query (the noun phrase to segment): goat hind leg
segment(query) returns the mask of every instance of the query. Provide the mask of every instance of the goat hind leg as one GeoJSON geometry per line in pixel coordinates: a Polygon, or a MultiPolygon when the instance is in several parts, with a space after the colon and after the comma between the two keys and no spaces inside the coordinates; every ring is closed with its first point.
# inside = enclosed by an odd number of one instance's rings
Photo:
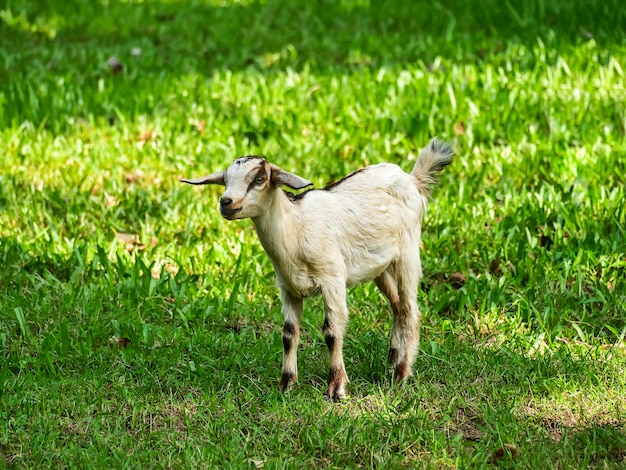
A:
{"type": "Polygon", "coordinates": [[[421,314],[417,302],[417,294],[418,286],[421,276],[421,266],[419,258],[402,261],[406,262],[397,266],[398,293],[399,300],[398,313],[395,317],[391,335],[393,341],[397,342],[399,351],[394,373],[395,381],[399,382],[412,375],[412,366],[419,347],[421,314]]]}
{"type": "Polygon", "coordinates": [[[294,296],[284,289],[281,289],[281,295],[283,307],[284,322],[282,338],[283,342],[283,361],[281,379],[280,384],[281,390],[286,390],[291,385],[297,382],[298,373],[297,360],[297,349],[299,341],[300,331],[299,325],[302,313],[302,298],[294,296]]]}
{"type": "Polygon", "coordinates": [[[376,285],[389,301],[393,312],[393,325],[390,337],[389,352],[388,356],[389,362],[396,367],[399,358],[401,342],[397,334],[399,330],[398,324],[400,313],[400,299],[399,299],[397,282],[388,269],[375,279],[376,285]]]}

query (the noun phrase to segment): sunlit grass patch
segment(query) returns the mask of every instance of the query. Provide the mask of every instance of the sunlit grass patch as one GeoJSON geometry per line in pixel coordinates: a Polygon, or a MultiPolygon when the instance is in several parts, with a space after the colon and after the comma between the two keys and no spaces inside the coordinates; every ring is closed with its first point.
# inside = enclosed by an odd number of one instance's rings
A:
{"type": "Polygon", "coordinates": [[[179,1],[41,2],[14,0],[0,10],[0,342],[0,466],[161,467],[431,467],[619,468],[626,457],[625,407],[626,219],[623,200],[626,169],[625,11],[620,2],[412,2],[278,2],[179,1]],[[390,161],[409,171],[420,148],[434,135],[453,141],[457,156],[436,189],[423,227],[423,277],[418,301],[423,314],[421,347],[412,380],[394,387],[387,359],[390,307],[372,284],[349,291],[350,322],[345,347],[349,400],[338,405],[322,399],[327,371],[321,300],[306,300],[302,329],[299,383],[285,395],[277,391],[282,350],[280,302],[271,267],[249,221],[227,222],[216,211],[220,188],[189,188],[177,180],[219,170],[240,155],[259,154],[323,186],[367,164],[390,161]]]}

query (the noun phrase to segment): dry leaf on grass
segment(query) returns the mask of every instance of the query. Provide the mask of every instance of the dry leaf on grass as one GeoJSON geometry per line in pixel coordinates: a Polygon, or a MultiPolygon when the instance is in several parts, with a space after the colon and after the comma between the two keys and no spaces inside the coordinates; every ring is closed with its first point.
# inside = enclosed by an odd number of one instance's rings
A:
{"type": "Polygon", "coordinates": [[[492,456],[492,460],[495,461],[504,459],[507,454],[514,458],[518,455],[518,449],[514,444],[504,443],[503,446],[496,450],[492,456]]]}
{"type": "Polygon", "coordinates": [[[110,67],[111,71],[115,74],[119,74],[123,72],[123,65],[119,59],[115,56],[111,56],[107,61],[107,65],[110,67]]]}
{"type": "Polygon", "coordinates": [[[139,169],[136,169],[125,175],[125,181],[130,184],[131,183],[135,183],[141,180],[145,177],[145,175],[143,171],[139,169]]]}
{"type": "Polygon", "coordinates": [[[130,254],[134,251],[141,251],[145,249],[147,245],[140,242],[139,236],[135,234],[121,233],[116,232],[115,234],[117,239],[125,248],[130,254]]]}
{"type": "Polygon", "coordinates": [[[488,270],[491,274],[495,276],[499,276],[502,275],[501,263],[499,258],[495,258],[490,261],[490,262],[488,266],[488,270]]]}
{"type": "Polygon", "coordinates": [[[152,129],[148,129],[138,136],[136,140],[138,143],[139,147],[143,147],[146,143],[152,140],[156,140],[159,136],[158,132],[152,129]]]}
{"type": "Polygon", "coordinates": [[[453,131],[456,137],[457,136],[465,134],[465,126],[463,121],[458,121],[453,127],[453,131]]]}
{"type": "Polygon", "coordinates": [[[190,120],[190,124],[194,127],[195,127],[199,134],[203,134],[206,126],[206,121],[204,120],[190,120]]]}
{"type": "Polygon", "coordinates": [[[252,458],[254,459],[250,459],[250,461],[254,466],[256,469],[260,469],[264,468],[264,461],[261,461],[263,460],[252,458]]]}
{"type": "Polygon", "coordinates": [[[456,289],[460,289],[465,284],[467,280],[466,276],[462,273],[458,272],[453,272],[450,276],[449,280],[451,285],[456,289]]]}
{"type": "Polygon", "coordinates": [[[116,197],[110,194],[106,193],[105,194],[105,207],[109,208],[117,206],[119,202],[116,197]]]}
{"type": "Polygon", "coordinates": [[[125,337],[112,336],[109,340],[109,346],[112,347],[124,348],[133,343],[132,342],[131,340],[125,337]]]}

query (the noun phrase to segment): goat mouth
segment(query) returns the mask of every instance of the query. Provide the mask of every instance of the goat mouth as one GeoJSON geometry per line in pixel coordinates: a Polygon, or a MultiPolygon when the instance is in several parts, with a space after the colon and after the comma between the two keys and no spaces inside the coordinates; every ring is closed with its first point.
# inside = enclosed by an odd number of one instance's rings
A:
{"type": "Polygon", "coordinates": [[[224,218],[229,219],[231,220],[236,218],[235,215],[240,212],[241,212],[242,208],[231,209],[227,209],[223,208],[221,209],[220,210],[221,214],[224,218]]]}

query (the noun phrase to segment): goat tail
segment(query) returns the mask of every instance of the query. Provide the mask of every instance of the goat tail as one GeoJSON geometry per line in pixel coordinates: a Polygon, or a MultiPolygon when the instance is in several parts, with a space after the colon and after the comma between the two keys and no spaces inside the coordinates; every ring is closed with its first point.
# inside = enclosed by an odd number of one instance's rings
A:
{"type": "Polygon", "coordinates": [[[425,196],[430,196],[432,187],[437,181],[437,175],[448,165],[452,162],[452,158],[454,154],[451,144],[434,137],[421,152],[415,164],[411,174],[415,178],[419,191],[425,196]]]}

